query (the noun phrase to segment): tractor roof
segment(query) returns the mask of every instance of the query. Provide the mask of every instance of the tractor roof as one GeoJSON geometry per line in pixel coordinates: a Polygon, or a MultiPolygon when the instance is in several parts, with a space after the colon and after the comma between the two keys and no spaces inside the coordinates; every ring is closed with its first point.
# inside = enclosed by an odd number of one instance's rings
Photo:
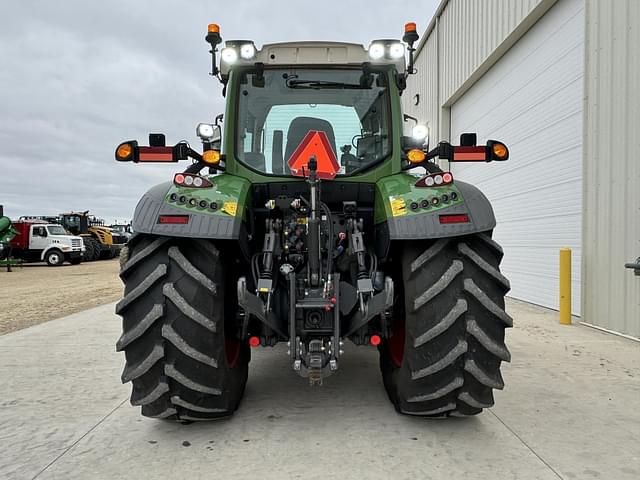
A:
{"type": "Polygon", "coordinates": [[[335,42],[308,41],[304,42],[287,42],[268,44],[264,45],[262,50],[258,51],[257,58],[265,64],[290,64],[294,63],[314,64],[318,63],[325,64],[361,64],[369,61],[368,53],[362,44],[335,42]]]}

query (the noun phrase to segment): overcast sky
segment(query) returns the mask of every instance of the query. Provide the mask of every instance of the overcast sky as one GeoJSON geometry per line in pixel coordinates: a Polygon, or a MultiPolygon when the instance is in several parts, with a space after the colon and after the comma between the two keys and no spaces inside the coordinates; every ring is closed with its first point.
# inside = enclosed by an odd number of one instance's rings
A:
{"type": "Polygon", "coordinates": [[[126,139],[137,139],[146,145],[148,132],[165,132],[171,145],[183,139],[199,146],[195,133],[196,123],[210,121],[224,109],[220,83],[208,75],[210,58],[204,38],[208,22],[219,23],[223,39],[254,39],[259,49],[264,43],[304,40],[332,40],[367,44],[374,38],[400,38],[406,21],[415,21],[421,34],[432,17],[439,0],[398,1],[283,1],[279,0],[193,1],[110,1],[92,2],[84,0],[46,1],[15,0],[3,2],[0,20],[0,201],[8,216],[56,214],[68,210],[88,210],[108,221],[130,219],[138,199],[150,186],[171,178],[172,173],[187,164],[161,166],[117,163],[113,156],[115,146],[126,139]]]}

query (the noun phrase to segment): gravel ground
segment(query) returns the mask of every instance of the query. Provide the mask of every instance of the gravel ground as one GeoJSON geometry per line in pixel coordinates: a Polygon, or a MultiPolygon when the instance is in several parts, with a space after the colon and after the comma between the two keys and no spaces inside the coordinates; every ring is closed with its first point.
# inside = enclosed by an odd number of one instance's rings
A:
{"type": "Polygon", "coordinates": [[[118,276],[119,263],[117,259],[71,265],[66,263],[60,267],[50,267],[45,264],[30,264],[14,268],[12,273],[7,273],[5,267],[0,267],[0,335],[75,313],[100,305],[118,300],[122,292],[122,284],[118,276]]]}

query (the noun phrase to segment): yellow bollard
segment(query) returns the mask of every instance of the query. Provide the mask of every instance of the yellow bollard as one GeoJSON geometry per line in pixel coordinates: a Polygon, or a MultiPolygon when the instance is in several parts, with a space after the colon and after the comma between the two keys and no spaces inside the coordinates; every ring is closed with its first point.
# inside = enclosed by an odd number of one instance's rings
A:
{"type": "Polygon", "coordinates": [[[559,309],[560,324],[567,325],[571,325],[571,248],[560,248],[559,265],[559,273],[560,277],[559,288],[559,293],[560,297],[559,302],[559,309]]]}

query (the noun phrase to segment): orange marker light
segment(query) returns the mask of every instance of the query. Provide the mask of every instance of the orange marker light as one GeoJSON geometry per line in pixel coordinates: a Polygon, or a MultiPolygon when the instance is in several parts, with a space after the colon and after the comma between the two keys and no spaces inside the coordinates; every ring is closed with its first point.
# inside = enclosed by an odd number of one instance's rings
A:
{"type": "Polygon", "coordinates": [[[407,158],[409,162],[413,164],[417,164],[422,162],[425,160],[426,156],[424,152],[424,151],[417,149],[411,149],[407,154],[407,158]]]}
{"type": "Polygon", "coordinates": [[[213,23],[208,25],[208,32],[211,33],[220,33],[220,28],[218,24],[213,23]]]}
{"type": "Polygon", "coordinates": [[[119,145],[116,151],[116,156],[120,159],[125,159],[129,157],[130,157],[133,152],[133,146],[129,143],[125,143],[120,145],[119,145]]]}
{"type": "Polygon", "coordinates": [[[219,151],[215,150],[208,150],[204,152],[202,156],[203,162],[209,165],[218,165],[220,161],[221,157],[221,155],[219,151]]]}
{"type": "Polygon", "coordinates": [[[260,341],[259,337],[255,336],[253,336],[249,338],[249,345],[252,347],[256,347],[260,345],[260,341]]]}
{"type": "Polygon", "coordinates": [[[495,157],[499,159],[503,159],[507,157],[508,153],[507,147],[504,144],[495,142],[492,146],[493,153],[495,157]]]}
{"type": "Polygon", "coordinates": [[[405,24],[404,29],[405,33],[410,32],[416,32],[417,30],[417,28],[416,23],[412,22],[409,22],[405,24]]]}

